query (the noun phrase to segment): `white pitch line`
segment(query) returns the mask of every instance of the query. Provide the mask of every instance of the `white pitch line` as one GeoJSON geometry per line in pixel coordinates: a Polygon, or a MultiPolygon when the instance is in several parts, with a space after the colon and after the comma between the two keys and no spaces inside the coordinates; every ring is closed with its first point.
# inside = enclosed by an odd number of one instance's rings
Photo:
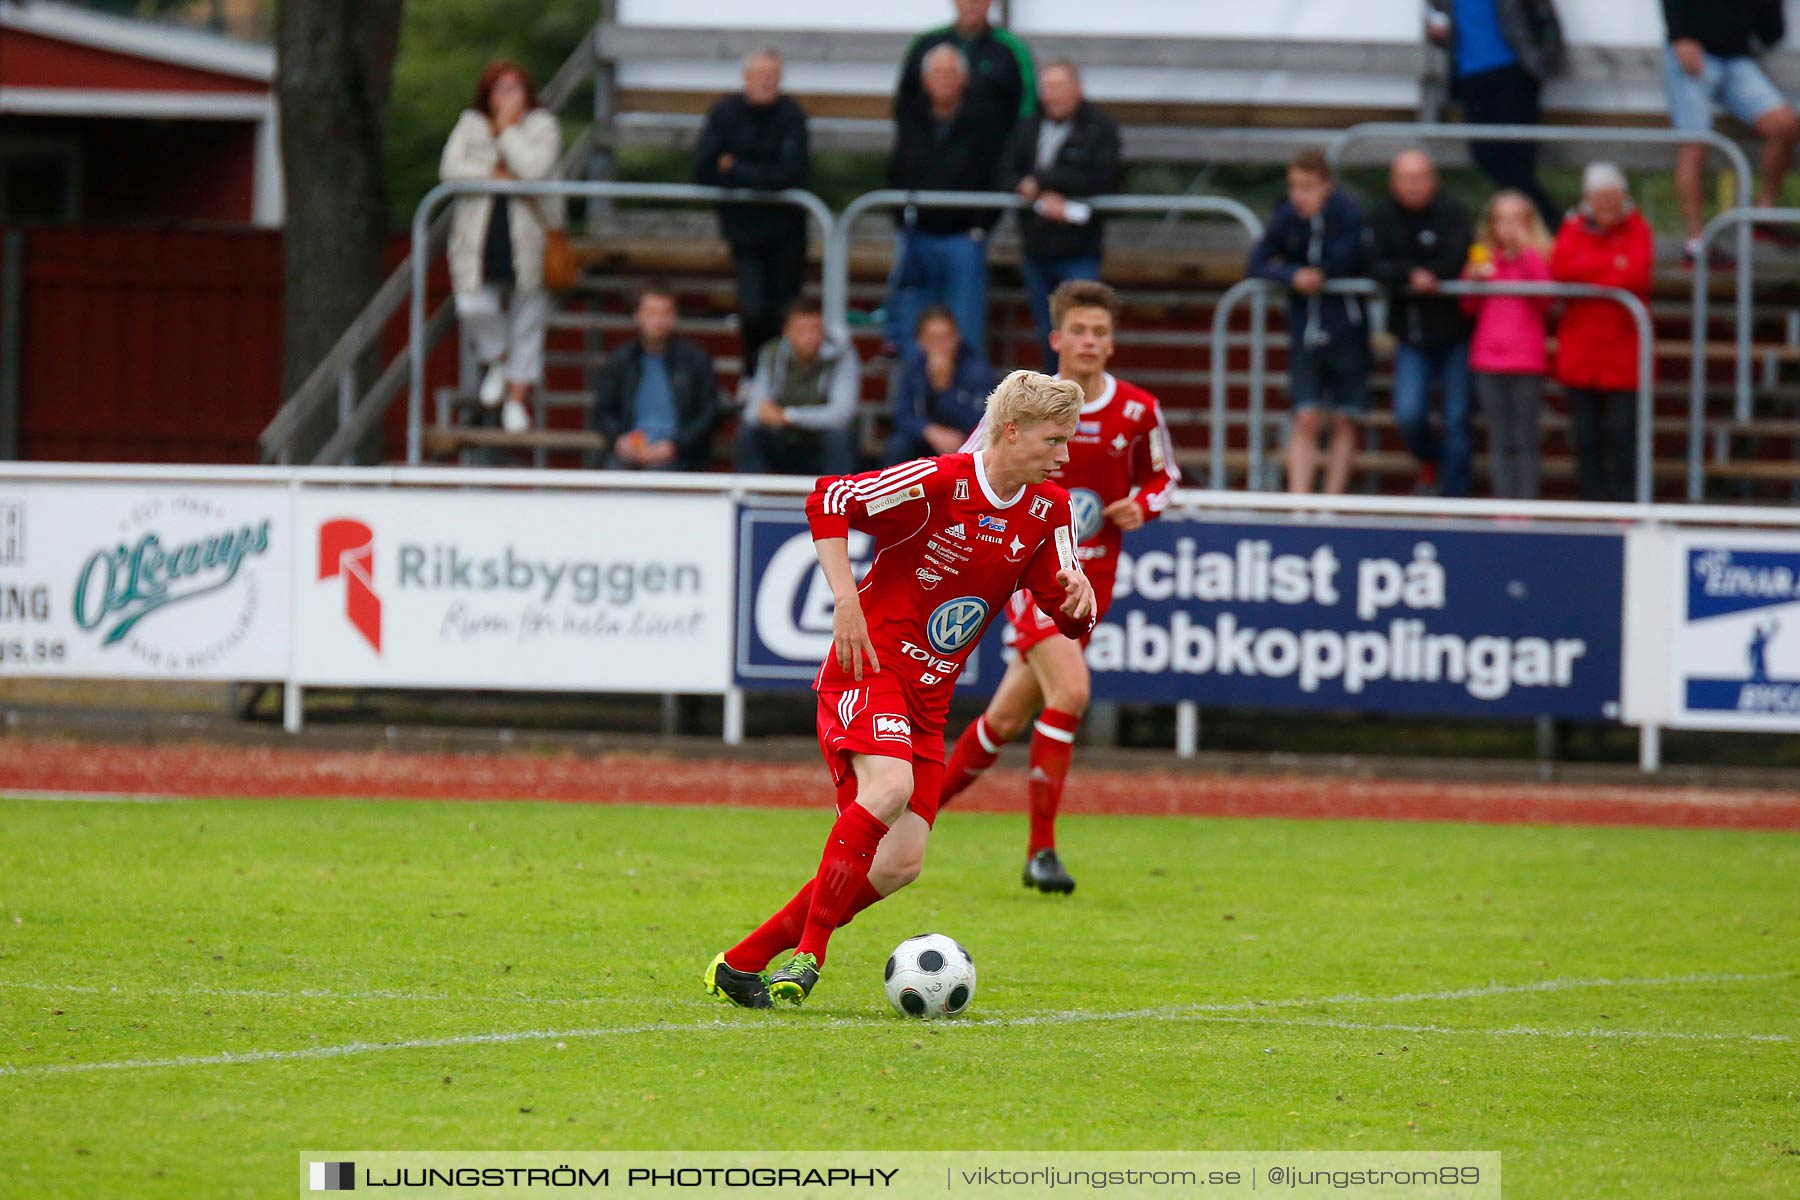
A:
{"type": "Polygon", "coordinates": [[[1359,1032],[1398,1032],[1435,1035],[1471,1035],[1491,1037],[1536,1037],[1562,1039],[1636,1039],[1720,1042],[1743,1041],[1762,1043],[1787,1043],[1796,1039],[1787,1034],[1703,1032],[1601,1028],[1567,1030],[1524,1026],[1497,1028],[1460,1028],[1437,1025],[1353,1022],[1334,1020],[1240,1017],[1210,1014],[1196,1014],[1187,1019],[1207,1023],[1223,1023],[1256,1026],[1323,1028],[1359,1032]]]}
{"type": "MultiPolygon", "coordinates": [[[[1354,993],[1315,997],[1200,1003],[1098,1013],[1097,1019],[1169,1019],[1197,1013],[1251,1012],[1266,1009],[1348,1004],[1389,1004],[1450,1001],[1494,996],[1615,987],[1761,982],[1793,977],[1794,971],[1753,974],[1716,973],[1661,977],[1638,977],[1540,980],[1522,984],[1491,984],[1478,987],[1377,996],[1354,993]]],[[[620,1001],[600,997],[566,997],[454,993],[421,993],[392,990],[367,990],[222,988],[197,985],[183,988],[99,986],[23,980],[0,980],[0,987],[76,994],[300,1000],[387,1001],[465,1004],[505,1004],[559,1006],[614,1005],[620,1001]]],[[[1005,1018],[1009,1024],[1027,1024],[1038,1019],[1064,1023],[1085,1017],[1079,1010],[1005,1018]]],[[[694,1001],[694,1006],[710,1006],[710,1001],[694,1001]]]]}
{"type": "MultiPolygon", "coordinates": [[[[1455,1033],[1495,1036],[1611,1037],[1628,1036],[1688,1038],[1715,1040],[1788,1041],[1786,1035],[1649,1033],[1530,1030],[1524,1027],[1461,1030],[1431,1026],[1392,1026],[1227,1017],[1223,1013],[1337,1003],[1390,1003],[1463,999],[1528,992],[1628,986],[1656,986],[1763,981],[1793,977],[1791,972],[1759,974],[1719,974],[1637,979],[1556,980],[1381,997],[1356,995],[1184,1006],[1109,1012],[1064,1012],[956,1021],[941,1028],[1022,1027],[1149,1019],[1308,1025],[1354,1029],[1455,1033]]],[[[0,1065],[0,1076],[30,1076],[84,1072],[246,1064],[341,1057],[374,1052],[676,1033],[737,1032],[777,1028],[765,1022],[718,1021],[681,1025],[664,1022],[642,1025],[562,1030],[501,1031],[381,1043],[359,1041],[333,1046],[81,1063],[0,1065]]],[[[807,1028],[868,1027],[870,1018],[833,1017],[811,1024],[807,1028]]]]}

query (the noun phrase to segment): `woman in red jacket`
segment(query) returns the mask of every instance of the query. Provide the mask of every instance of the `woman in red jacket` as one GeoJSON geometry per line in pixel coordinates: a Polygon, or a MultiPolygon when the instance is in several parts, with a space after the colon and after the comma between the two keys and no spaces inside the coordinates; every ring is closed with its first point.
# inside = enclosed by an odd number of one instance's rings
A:
{"type": "MultiPolygon", "coordinates": [[[[1612,299],[1569,300],[1560,324],[1554,375],[1567,392],[1577,459],[1580,496],[1586,500],[1628,501],[1634,498],[1639,336],[1630,312],[1612,299]]],[[[1583,173],[1583,203],[1564,220],[1553,247],[1550,268],[1555,280],[1624,288],[1648,302],[1653,260],[1653,237],[1649,225],[1631,204],[1623,174],[1611,163],[1593,163],[1583,173]]]]}

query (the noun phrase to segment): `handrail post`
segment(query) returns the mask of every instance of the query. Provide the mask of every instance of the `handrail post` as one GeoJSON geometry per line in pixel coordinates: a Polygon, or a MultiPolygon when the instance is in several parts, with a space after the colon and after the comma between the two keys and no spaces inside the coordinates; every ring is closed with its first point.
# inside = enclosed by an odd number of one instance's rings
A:
{"type": "Polygon", "coordinates": [[[1705,367],[1704,348],[1706,339],[1709,301],[1705,268],[1715,236],[1728,227],[1736,227],[1740,268],[1738,279],[1739,316],[1736,343],[1735,387],[1733,413],[1736,421],[1749,421],[1753,415],[1750,369],[1749,277],[1742,268],[1749,261],[1751,228],[1754,223],[1800,224],[1800,208],[1738,206],[1717,214],[1706,224],[1700,237],[1693,290],[1691,351],[1694,361],[1690,400],[1689,500],[1700,500],[1704,490],[1703,436],[1705,367]]]}
{"type": "Polygon", "coordinates": [[[1248,278],[1231,285],[1215,304],[1212,329],[1212,358],[1209,487],[1217,492],[1226,488],[1227,386],[1229,356],[1228,339],[1229,317],[1241,296],[1260,288],[1260,280],[1248,278]]]}
{"type": "Polygon", "coordinates": [[[452,193],[456,185],[446,183],[435,186],[420,201],[414,213],[410,254],[411,280],[408,345],[409,363],[408,418],[406,455],[408,465],[418,466],[422,459],[422,432],[425,365],[423,342],[425,333],[425,295],[428,265],[425,252],[430,212],[441,200],[452,193]]]}
{"type": "Polygon", "coordinates": [[[1654,498],[1654,486],[1652,469],[1654,420],[1654,354],[1653,349],[1654,327],[1648,308],[1639,297],[1623,289],[1609,288],[1609,292],[1631,312],[1638,330],[1638,401],[1636,484],[1637,501],[1641,504],[1651,504],[1654,498]]]}
{"type": "Polygon", "coordinates": [[[1687,495],[1689,502],[1700,502],[1704,492],[1702,448],[1708,378],[1708,364],[1705,354],[1708,326],[1708,273],[1706,268],[1709,240],[1704,230],[1692,278],[1690,314],[1691,325],[1688,470],[1687,495]]]}
{"type": "MultiPolygon", "coordinates": [[[[1251,295],[1250,370],[1249,382],[1253,417],[1248,433],[1249,459],[1250,464],[1247,475],[1247,488],[1259,491],[1266,489],[1264,465],[1266,434],[1267,385],[1266,366],[1268,348],[1267,337],[1267,287],[1257,287],[1251,295]]],[[[1292,350],[1290,346],[1290,370],[1292,350]]]]}

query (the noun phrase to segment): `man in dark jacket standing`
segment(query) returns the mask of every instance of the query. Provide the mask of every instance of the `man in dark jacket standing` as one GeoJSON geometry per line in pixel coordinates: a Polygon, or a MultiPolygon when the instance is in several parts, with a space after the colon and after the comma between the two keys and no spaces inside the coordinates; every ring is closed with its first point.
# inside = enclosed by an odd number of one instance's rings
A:
{"type": "MultiPolygon", "coordinates": [[[[810,170],[807,118],[796,102],[780,92],[782,63],[777,51],[763,48],[744,59],[744,92],[719,99],[710,111],[696,147],[693,177],[701,185],[766,190],[807,187],[810,170]]],[[[736,269],[743,371],[748,378],[763,344],[779,333],[783,312],[799,295],[804,284],[807,247],[806,213],[788,205],[728,204],[720,206],[721,232],[731,248],[736,269]]]]}
{"type": "Polygon", "coordinates": [[[1045,353],[1046,372],[1054,375],[1058,359],[1050,345],[1049,295],[1066,279],[1100,279],[1104,220],[1081,200],[1115,190],[1119,171],[1120,141],[1117,125],[1110,116],[1084,98],[1077,66],[1064,59],[1045,65],[1040,77],[1040,114],[1017,124],[1001,164],[998,187],[1016,192],[1032,205],[1019,216],[1023,246],[1022,271],[1036,332],[1045,353]]]}
{"type": "Polygon", "coordinates": [[[711,436],[718,413],[718,392],[711,356],[698,344],[673,333],[679,316],[673,290],[653,280],[640,288],[634,312],[635,338],[609,354],[598,375],[595,402],[590,411],[590,426],[608,440],[608,452],[590,457],[589,465],[618,469],[706,470],[711,458],[711,436]]]}
{"type": "MultiPolygon", "coordinates": [[[[1003,123],[968,98],[969,68],[957,46],[943,42],[923,56],[923,96],[897,112],[896,143],[888,166],[888,186],[910,190],[988,191],[1012,123],[1003,123]]],[[[953,312],[966,340],[980,351],[984,346],[987,277],[986,256],[988,237],[1000,210],[908,206],[899,214],[900,232],[889,283],[885,336],[896,350],[909,345],[920,313],[930,304],[943,304],[953,312]]]]}
{"type": "MultiPolygon", "coordinates": [[[[1433,41],[1448,48],[1454,96],[1459,100],[1467,123],[1539,125],[1541,117],[1540,92],[1544,80],[1562,71],[1566,52],[1561,28],[1552,0],[1429,0],[1428,31],[1433,41]]],[[[1517,141],[1472,141],[1471,156],[1498,188],[1523,191],[1538,208],[1547,228],[1557,228],[1562,214],[1536,179],[1537,143],[1517,141]]]]}
{"type": "Polygon", "coordinates": [[[1287,466],[1290,493],[1311,493],[1318,467],[1318,439],[1329,416],[1331,434],[1324,490],[1334,494],[1346,491],[1355,448],[1354,417],[1367,408],[1368,331],[1360,298],[1324,294],[1327,282],[1363,275],[1365,260],[1362,214],[1353,199],[1335,188],[1325,154],[1314,149],[1298,153],[1287,170],[1288,198],[1278,205],[1248,261],[1248,273],[1289,288],[1290,402],[1292,413],[1287,466]]]}
{"type": "Polygon", "coordinates": [[[1457,497],[1469,495],[1472,448],[1468,355],[1471,326],[1457,299],[1437,294],[1440,282],[1461,276],[1473,237],[1470,216],[1456,198],[1441,188],[1432,160],[1421,150],[1407,150],[1395,158],[1390,171],[1390,193],[1372,208],[1366,233],[1371,275],[1391,296],[1389,327],[1398,340],[1394,381],[1395,417],[1403,438],[1420,465],[1419,491],[1457,497]],[[1442,436],[1431,428],[1429,394],[1433,382],[1441,386],[1444,398],[1442,436]]]}

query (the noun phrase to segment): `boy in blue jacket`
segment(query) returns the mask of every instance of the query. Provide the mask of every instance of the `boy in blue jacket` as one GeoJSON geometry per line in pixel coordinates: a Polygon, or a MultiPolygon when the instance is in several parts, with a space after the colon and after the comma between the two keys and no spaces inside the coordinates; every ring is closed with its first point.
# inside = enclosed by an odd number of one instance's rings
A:
{"type": "Polygon", "coordinates": [[[962,339],[955,317],[946,306],[930,306],[922,312],[915,325],[915,347],[906,355],[890,398],[892,429],[886,448],[887,465],[957,452],[985,414],[987,399],[995,384],[994,373],[979,351],[962,339]]]}
{"type": "Polygon", "coordinates": [[[1334,189],[1329,165],[1322,152],[1307,149],[1296,156],[1287,170],[1288,196],[1276,209],[1249,260],[1248,273],[1289,288],[1290,394],[1292,417],[1287,462],[1289,492],[1311,493],[1318,466],[1318,441],[1327,417],[1331,425],[1324,491],[1333,494],[1346,491],[1355,447],[1354,416],[1367,408],[1370,355],[1363,303],[1359,297],[1323,294],[1327,280],[1362,276],[1366,269],[1361,212],[1350,196],[1334,189]]]}

